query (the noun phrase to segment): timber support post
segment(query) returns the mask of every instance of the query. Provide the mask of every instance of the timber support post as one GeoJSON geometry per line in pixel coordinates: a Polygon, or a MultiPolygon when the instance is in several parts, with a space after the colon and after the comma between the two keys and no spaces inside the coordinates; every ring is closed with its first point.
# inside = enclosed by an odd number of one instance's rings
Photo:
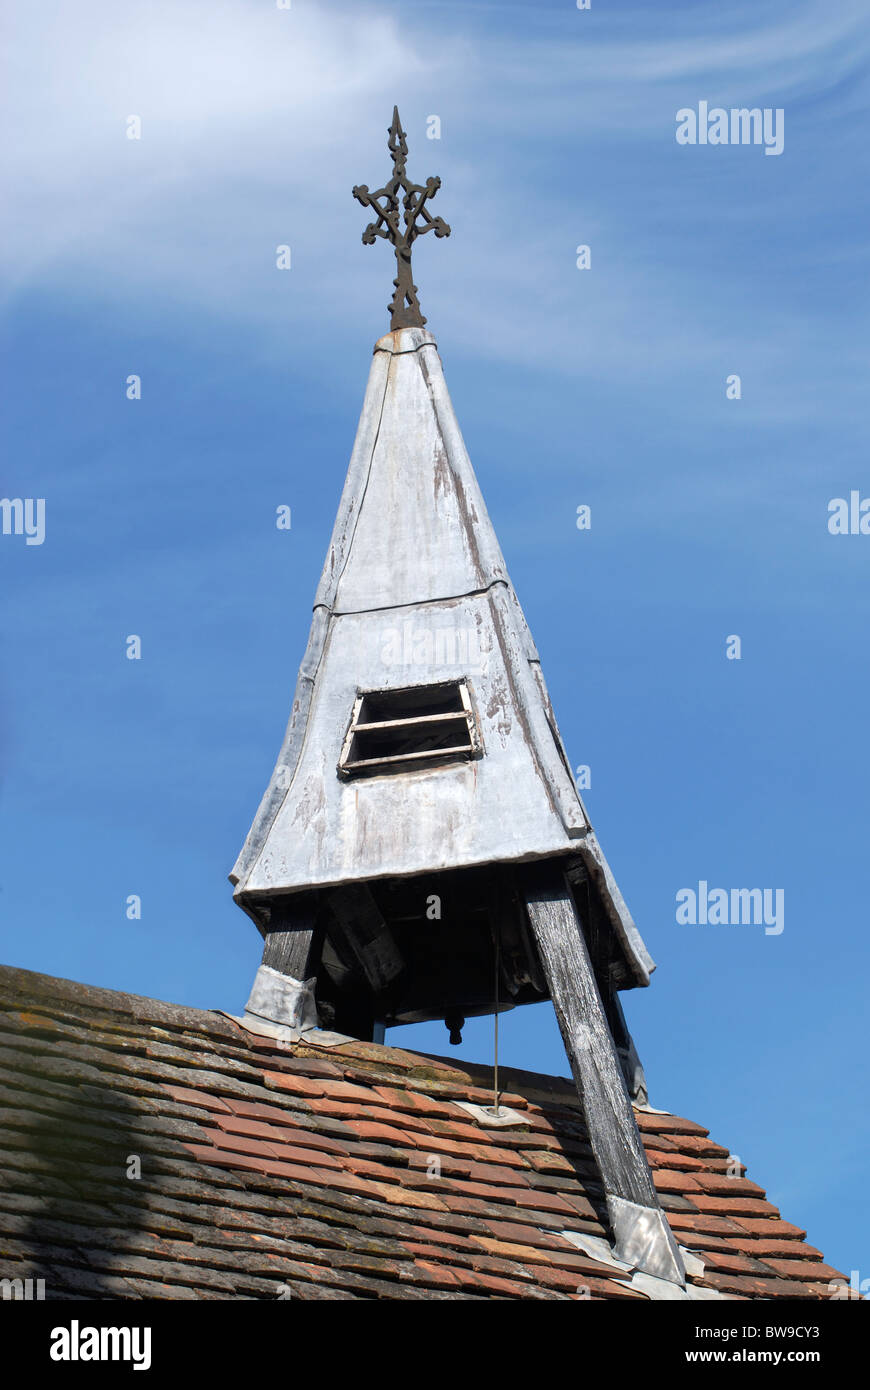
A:
{"type": "Polygon", "coordinates": [[[596,981],[575,903],[561,866],[550,861],[522,869],[521,878],[525,903],[587,1125],[589,1139],[602,1180],[614,1238],[615,1257],[654,1276],[684,1285],[685,1272],[680,1252],[661,1209],[596,981]]]}
{"type": "Polygon", "coordinates": [[[265,935],[262,960],[245,1010],[246,1014],[301,1031],[319,1026],[315,994],[316,981],[321,959],[323,932],[316,919],[316,900],[311,893],[277,898],[272,906],[269,928],[265,935]]]}

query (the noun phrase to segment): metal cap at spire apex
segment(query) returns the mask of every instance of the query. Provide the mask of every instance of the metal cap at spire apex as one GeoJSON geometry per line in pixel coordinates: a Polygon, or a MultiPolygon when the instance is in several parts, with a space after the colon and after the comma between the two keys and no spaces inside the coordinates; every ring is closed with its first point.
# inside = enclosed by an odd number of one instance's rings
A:
{"type": "Polygon", "coordinates": [[[423,186],[415,184],[407,178],[405,163],[408,151],[406,134],[402,127],[398,109],[394,106],[393,119],[388,131],[388,148],[393,160],[393,176],[385,186],[373,192],[365,185],[355,186],[352,191],[354,197],[362,206],[371,208],[376,215],[376,220],[368,224],[362,235],[363,244],[370,245],[379,237],[389,240],[395,249],[397,274],[393,282],[395,291],[389,306],[392,330],[413,327],[423,327],[427,320],[421,313],[416,286],[412,283],[411,248],[417,237],[432,230],[438,238],[450,236],[450,226],[440,217],[433,217],[426,206],[427,201],[434,197],[440,187],[440,177],[430,177],[423,186]]]}

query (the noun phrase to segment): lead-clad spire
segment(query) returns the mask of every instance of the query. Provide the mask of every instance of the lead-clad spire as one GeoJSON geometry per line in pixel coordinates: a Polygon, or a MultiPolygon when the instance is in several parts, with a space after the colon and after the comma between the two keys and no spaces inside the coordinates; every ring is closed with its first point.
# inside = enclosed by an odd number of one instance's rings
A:
{"type": "Polygon", "coordinates": [[[392,330],[424,326],[427,320],[422,314],[412,277],[411,249],[416,237],[432,230],[438,238],[450,236],[450,226],[440,217],[433,217],[426,206],[427,200],[433,198],[440,187],[440,177],[430,177],[424,185],[413,184],[407,177],[405,166],[408,151],[406,135],[401,125],[398,109],[394,106],[393,120],[389,132],[388,147],[393,159],[393,177],[383,188],[371,193],[366,185],[357,186],[352,190],[354,198],[377,214],[376,220],[368,225],[362,235],[363,244],[371,245],[377,237],[388,239],[394,247],[397,263],[397,275],[394,281],[395,293],[389,306],[392,330]],[[399,193],[404,193],[400,209],[399,193]]]}
{"type": "Polygon", "coordinates": [[[410,246],[421,231],[449,232],[425,207],[439,180],[418,187],[405,179],[406,144],[397,111],[389,134],[395,177],[382,191],[353,190],[378,215],[362,239],[388,238],[398,261],[392,332],[378,340],[339,512],[315,600],[311,632],[281,753],[233,874],[236,899],[260,926],[266,945],[245,1016],[257,1026],[285,1028],[291,1038],[343,1034],[375,1041],[388,1026],[442,1018],[455,1041],[465,1018],[550,999],[555,1008],[600,1176],[618,1261],[671,1282],[685,1282],[681,1257],[658,1200],[631,1105],[646,1101],[642,1074],[617,993],[648,982],[653,965],[600,849],[572,776],[535,649],[453,412],[435,340],[424,328],[410,274],[410,246]]]}

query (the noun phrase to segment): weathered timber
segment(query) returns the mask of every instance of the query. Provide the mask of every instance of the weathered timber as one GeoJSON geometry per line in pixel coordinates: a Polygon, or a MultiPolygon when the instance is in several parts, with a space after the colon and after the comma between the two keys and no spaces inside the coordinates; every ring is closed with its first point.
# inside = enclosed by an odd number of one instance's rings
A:
{"type": "Polygon", "coordinates": [[[378,341],[335,529],[315,600],[315,617],[286,736],[271,783],[232,875],[238,901],[259,923],[281,895],[494,864],[522,863],[534,856],[574,854],[589,861],[624,971],[624,986],[648,984],[652,963],[607,870],[570,772],[534,647],[456,420],[434,338],[421,328],[405,328],[378,341]],[[438,760],[367,768],[362,778],[336,775],[350,718],[363,692],[396,693],[411,681],[422,687],[457,682],[467,687],[480,739],[480,756],[471,759],[463,748],[438,760]]]}
{"type": "Polygon", "coordinates": [[[628,1029],[617,991],[611,991],[607,1001],[607,1016],[629,1094],[633,1104],[644,1106],[650,1104],[645,1075],[634,1041],[628,1029]]]}
{"type": "Polygon", "coordinates": [[[526,867],[518,876],[587,1125],[591,1145],[601,1176],[620,1259],[629,1255],[631,1264],[679,1283],[685,1279],[681,1258],[663,1215],[633,1113],[622,1070],[608,1025],[575,903],[560,865],[553,862],[526,867]]]}
{"type": "Polygon", "coordinates": [[[403,972],[403,960],[392,933],[366,883],[346,885],[329,893],[328,905],[334,919],[333,931],[339,931],[372,992],[377,996],[386,991],[403,972]]]}
{"type": "Polygon", "coordinates": [[[322,929],[317,926],[315,900],[310,894],[277,898],[271,910],[270,927],[264,941],[262,964],[300,981],[317,974],[322,946],[322,929]]]}

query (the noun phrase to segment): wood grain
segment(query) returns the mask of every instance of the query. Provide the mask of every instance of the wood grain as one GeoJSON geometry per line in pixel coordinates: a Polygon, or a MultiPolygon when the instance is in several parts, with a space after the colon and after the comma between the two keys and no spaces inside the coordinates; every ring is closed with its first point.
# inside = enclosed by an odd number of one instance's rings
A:
{"type": "Polygon", "coordinates": [[[654,1209],[660,1206],[608,1025],[575,905],[561,868],[552,862],[525,868],[520,879],[530,921],[587,1124],[591,1146],[607,1193],[654,1209]]]}

